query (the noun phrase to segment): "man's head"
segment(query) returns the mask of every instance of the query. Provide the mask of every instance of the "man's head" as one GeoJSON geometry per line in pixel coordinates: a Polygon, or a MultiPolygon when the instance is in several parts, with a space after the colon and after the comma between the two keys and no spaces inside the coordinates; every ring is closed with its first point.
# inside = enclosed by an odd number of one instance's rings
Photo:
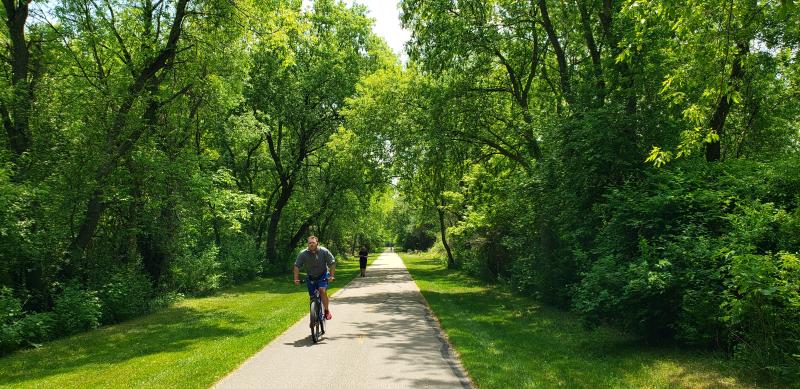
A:
{"type": "Polygon", "coordinates": [[[312,252],[316,252],[318,245],[318,241],[317,237],[312,235],[307,238],[308,248],[308,250],[312,252]]]}

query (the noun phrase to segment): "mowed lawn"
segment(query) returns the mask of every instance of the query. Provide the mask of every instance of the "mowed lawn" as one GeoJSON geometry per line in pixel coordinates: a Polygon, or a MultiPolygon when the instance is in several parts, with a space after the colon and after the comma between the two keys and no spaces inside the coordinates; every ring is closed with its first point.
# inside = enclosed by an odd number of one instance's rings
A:
{"type": "MultiPolygon", "coordinates": [[[[140,318],[47,343],[36,349],[23,350],[0,359],[0,387],[45,387],[49,388],[76,387],[140,387],[155,388],[160,387],[207,388],[223,377],[302,317],[308,313],[306,285],[295,286],[291,281],[291,274],[280,277],[259,279],[240,286],[224,290],[211,297],[187,299],[170,307],[140,318]]],[[[358,260],[339,261],[331,291],[335,292],[352,280],[358,272],[358,260]]],[[[376,256],[370,255],[370,264],[376,256]]]]}
{"type": "Polygon", "coordinates": [[[402,258],[462,360],[464,367],[478,388],[744,388],[757,387],[755,382],[720,355],[671,348],[647,347],[636,339],[606,327],[590,330],[585,329],[573,314],[545,307],[532,300],[510,294],[501,287],[486,285],[459,272],[447,270],[441,261],[428,254],[413,255],[401,254],[402,258]]]}

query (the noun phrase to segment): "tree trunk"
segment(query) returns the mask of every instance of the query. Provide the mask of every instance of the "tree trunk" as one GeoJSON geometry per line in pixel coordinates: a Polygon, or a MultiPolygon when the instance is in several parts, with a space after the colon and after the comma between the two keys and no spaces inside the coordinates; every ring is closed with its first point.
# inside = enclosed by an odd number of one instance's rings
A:
{"type": "Polygon", "coordinates": [[[139,252],[139,242],[140,238],[139,217],[143,210],[144,204],[142,186],[141,180],[137,179],[137,172],[132,161],[129,158],[126,162],[127,169],[132,178],[131,189],[130,187],[131,198],[128,205],[127,226],[127,255],[126,259],[130,264],[136,259],[139,252]]]}
{"type": "MultiPolygon", "coordinates": [[[[723,94],[720,98],[713,116],[710,122],[710,130],[718,135],[718,140],[706,144],[706,160],[709,162],[715,162],[721,160],[721,139],[723,134],[724,126],[732,104],[730,94],[723,94]]],[[[732,66],[730,79],[728,84],[732,91],[737,92],[740,88],[740,81],[744,78],[744,73],[742,67],[742,61],[744,57],[749,51],[749,42],[737,42],[737,52],[734,56],[732,66]]]]}
{"type": "Polygon", "coordinates": [[[31,83],[29,79],[29,69],[30,55],[25,36],[25,26],[28,15],[28,6],[31,0],[23,0],[17,5],[15,0],[2,0],[5,9],[6,17],[5,22],[9,32],[10,43],[9,47],[11,52],[10,63],[12,70],[12,80],[13,95],[10,110],[3,108],[3,122],[15,160],[28,149],[30,141],[28,130],[28,124],[32,98],[31,83]]]}
{"type": "Polygon", "coordinates": [[[444,211],[441,207],[437,207],[437,211],[439,219],[440,230],[442,242],[447,254],[447,258],[448,268],[452,269],[456,267],[456,264],[453,257],[452,252],[446,237],[446,228],[444,216],[444,211]]]}
{"type": "Polygon", "coordinates": [[[291,182],[287,182],[285,186],[282,186],[280,193],[272,213],[271,214],[266,234],[267,234],[266,250],[265,269],[275,268],[273,267],[279,263],[277,248],[277,234],[282,211],[288,203],[293,190],[293,185],[291,182]]]}
{"type": "Polygon", "coordinates": [[[269,210],[273,200],[274,196],[278,193],[280,189],[280,184],[273,189],[265,203],[265,208],[263,217],[259,220],[257,222],[255,249],[260,251],[263,237],[265,230],[267,226],[267,221],[270,220],[270,214],[269,210]]]}
{"type": "MultiPolygon", "coordinates": [[[[118,138],[125,128],[128,115],[135,102],[141,95],[144,90],[157,91],[161,80],[156,73],[169,67],[170,63],[177,51],[177,44],[182,31],[182,23],[185,16],[186,7],[189,0],[179,0],[176,6],[176,11],[168,40],[165,46],[154,59],[143,68],[128,89],[128,93],[125,99],[115,114],[106,144],[106,151],[110,158],[98,170],[95,174],[96,187],[88,201],[84,218],[80,225],[78,234],[71,244],[69,252],[73,259],[81,257],[95,232],[104,207],[101,201],[103,194],[103,182],[115,169],[120,159],[128,155],[137,141],[147,129],[147,124],[138,128],[120,142],[118,138]]],[[[145,116],[154,115],[158,105],[152,100],[146,110],[145,116]]]]}
{"type": "MultiPolygon", "coordinates": [[[[306,219],[296,231],[294,235],[290,239],[287,246],[287,249],[294,249],[308,232],[312,224],[322,216],[327,209],[330,202],[337,192],[337,186],[333,185],[332,187],[328,188],[319,208],[306,219]]],[[[318,224],[318,227],[322,227],[322,224],[318,224]]],[[[321,231],[319,235],[323,235],[321,231]]]]}
{"type": "Polygon", "coordinates": [[[576,0],[577,5],[580,13],[584,36],[592,60],[595,82],[595,96],[597,100],[593,104],[599,107],[604,105],[605,95],[605,82],[602,67],[600,51],[595,41],[591,25],[590,15],[585,3],[581,0],[576,0]]]}
{"type": "Polygon", "coordinates": [[[556,55],[558,65],[560,84],[563,96],[569,105],[574,105],[574,97],[572,96],[569,69],[564,50],[559,40],[554,27],[549,16],[547,5],[545,0],[538,0],[538,3],[541,14],[543,25],[547,33],[548,39],[556,55]]]}
{"type": "Polygon", "coordinates": [[[101,189],[97,188],[92,193],[86,207],[84,218],[79,228],[78,233],[71,243],[69,251],[71,258],[69,267],[74,268],[78,265],[76,262],[81,260],[84,252],[90,242],[99,221],[102,212],[106,205],[101,199],[102,195],[101,189]]]}

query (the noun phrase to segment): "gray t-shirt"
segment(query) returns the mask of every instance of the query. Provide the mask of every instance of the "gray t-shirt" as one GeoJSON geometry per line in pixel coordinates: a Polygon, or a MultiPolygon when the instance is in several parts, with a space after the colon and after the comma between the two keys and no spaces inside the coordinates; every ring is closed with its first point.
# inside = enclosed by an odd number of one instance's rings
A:
{"type": "Polygon", "coordinates": [[[313,253],[307,249],[301,251],[298,255],[294,265],[295,267],[302,268],[302,264],[306,264],[306,271],[309,276],[316,278],[328,271],[328,267],[335,264],[334,257],[326,247],[318,246],[316,253],[313,253]]]}

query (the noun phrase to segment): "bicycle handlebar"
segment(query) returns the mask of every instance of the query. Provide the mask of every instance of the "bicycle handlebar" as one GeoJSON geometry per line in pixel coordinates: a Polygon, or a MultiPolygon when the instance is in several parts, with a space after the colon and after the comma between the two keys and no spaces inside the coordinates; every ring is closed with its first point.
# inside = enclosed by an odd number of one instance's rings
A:
{"type": "MultiPolygon", "coordinates": [[[[301,280],[298,279],[293,281],[295,285],[299,285],[301,281],[301,280]]],[[[331,282],[335,281],[335,277],[334,276],[330,276],[332,277],[328,278],[328,281],[331,282]]]]}

